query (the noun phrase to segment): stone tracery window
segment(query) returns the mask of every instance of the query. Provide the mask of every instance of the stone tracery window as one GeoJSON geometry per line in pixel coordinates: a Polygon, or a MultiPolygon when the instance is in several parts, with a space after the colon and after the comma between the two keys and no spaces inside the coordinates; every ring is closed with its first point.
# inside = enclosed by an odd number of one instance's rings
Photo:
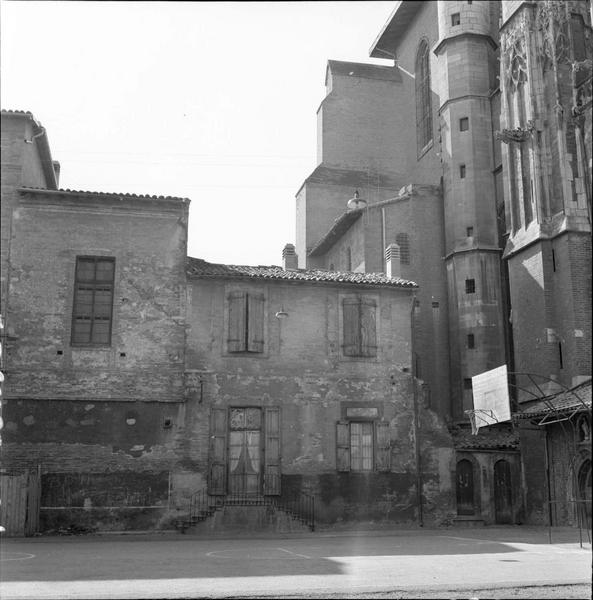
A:
{"type": "Polygon", "coordinates": [[[430,83],[430,74],[429,49],[427,41],[423,40],[419,47],[416,59],[415,68],[416,117],[417,133],[417,141],[418,159],[426,152],[429,143],[433,140],[432,127],[432,107],[430,83]]]}

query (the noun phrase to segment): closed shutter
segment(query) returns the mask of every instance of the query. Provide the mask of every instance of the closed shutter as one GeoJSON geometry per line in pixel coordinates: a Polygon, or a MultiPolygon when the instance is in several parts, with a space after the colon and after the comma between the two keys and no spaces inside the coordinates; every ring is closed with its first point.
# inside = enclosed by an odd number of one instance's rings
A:
{"type": "Polygon", "coordinates": [[[346,472],[350,471],[350,430],[348,422],[338,422],[336,426],[336,463],[337,471],[342,472],[346,472]]]}
{"type": "Polygon", "coordinates": [[[360,356],[360,303],[358,299],[354,298],[345,298],[343,301],[343,351],[345,356],[360,356]]]}
{"type": "Polygon", "coordinates": [[[211,412],[210,434],[209,475],[209,486],[208,493],[212,495],[222,495],[226,494],[226,487],[227,447],[227,409],[213,408],[211,412]]]}
{"type": "Polygon", "coordinates": [[[372,357],[376,356],[377,352],[376,325],[376,304],[374,300],[366,300],[361,302],[360,307],[360,326],[361,348],[361,356],[372,357]]]}
{"type": "Polygon", "coordinates": [[[265,438],[264,461],[264,495],[280,495],[281,491],[280,447],[280,411],[278,407],[265,408],[265,438]]]}
{"type": "Polygon", "coordinates": [[[250,294],[248,298],[248,306],[247,310],[248,316],[248,335],[247,350],[250,352],[263,352],[264,348],[264,297],[260,294],[250,294]]]}
{"type": "Polygon", "coordinates": [[[377,471],[390,471],[390,428],[388,422],[376,422],[376,460],[375,462],[377,471]]]}
{"type": "Polygon", "coordinates": [[[228,352],[240,352],[246,350],[246,322],[245,318],[246,312],[246,294],[243,292],[231,292],[228,297],[228,303],[229,307],[228,320],[229,327],[228,332],[228,352]]]}

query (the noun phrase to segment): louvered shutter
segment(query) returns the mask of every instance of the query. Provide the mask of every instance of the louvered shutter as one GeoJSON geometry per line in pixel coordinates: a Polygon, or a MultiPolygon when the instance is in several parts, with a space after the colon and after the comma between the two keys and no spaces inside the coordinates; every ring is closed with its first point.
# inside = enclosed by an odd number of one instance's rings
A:
{"type": "Polygon", "coordinates": [[[388,422],[376,422],[376,458],[375,462],[377,471],[390,471],[390,428],[388,422]]]}
{"type": "Polygon", "coordinates": [[[345,298],[343,301],[343,351],[345,356],[360,356],[360,304],[359,300],[355,298],[345,298]]]}
{"type": "Polygon", "coordinates": [[[248,337],[247,350],[250,352],[263,352],[264,348],[264,298],[262,294],[249,294],[247,302],[248,322],[248,337]]]}
{"type": "Polygon", "coordinates": [[[229,308],[228,319],[228,352],[240,352],[246,350],[246,294],[243,292],[231,292],[228,297],[228,304],[229,308]]]}
{"type": "Polygon", "coordinates": [[[280,441],[280,409],[276,407],[265,408],[264,424],[265,428],[264,470],[264,495],[280,495],[281,489],[281,477],[280,462],[281,458],[280,454],[281,450],[280,441]]]}
{"type": "Polygon", "coordinates": [[[338,472],[346,472],[350,471],[350,430],[348,422],[338,422],[336,425],[336,467],[338,472]]]}
{"type": "Polygon", "coordinates": [[[377,352],[376,325],[376,304],[374,300],[366,300],[361,302],[360,307],[360,326],[361,348],[361,356],[372,357],[376,356],[377,352]]]}
{"type": "Polygon", "coordinates": [[[227,447],[227,409],[213,408],[211,412],[210,435],[209,462],[209,470],[208,493],[212,495],[222,495],[226,494],[227,447]]]}

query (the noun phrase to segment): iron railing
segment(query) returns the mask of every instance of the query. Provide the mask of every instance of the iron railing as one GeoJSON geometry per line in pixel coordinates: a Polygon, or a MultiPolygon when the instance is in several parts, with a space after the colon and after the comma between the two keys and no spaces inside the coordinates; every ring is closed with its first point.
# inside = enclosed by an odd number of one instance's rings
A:
{"type": "Polygon", "coordinates": [[[176,522],[176,527],[183,532],[189,527],[205,520],[210,517],[218,510],[226,506],[265,506],[285,512],[292,518],[309,527],[311,531],[315,531],[315,496],[300,491],[289,497],[262,495],[243,493],[233,493],[223,496],[217,496],[209,495],[206,489],[195,491],[190,498],[188,516],[176,522]]]}

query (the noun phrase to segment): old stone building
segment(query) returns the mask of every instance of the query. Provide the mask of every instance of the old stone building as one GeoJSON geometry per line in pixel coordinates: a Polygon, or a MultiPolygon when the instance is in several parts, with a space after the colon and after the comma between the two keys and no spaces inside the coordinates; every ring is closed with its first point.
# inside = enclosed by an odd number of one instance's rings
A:
{"type": "MultiPolygon", "coordinates": [[[[542,462],[547,454],[542,438],[517,425],[493,426],[469,437],[467,411],[473,410],[472,377],[502,365],[509,366],[514,411],[523,412],[522,401],[576,387],[591,378],[591,1],[420,1],[400,0],[370,48],[370,57],[393,60],[392,66],[329,60],[326,77],[326,95],[318,111],[318,165],[296,195],[296,247],[299,264],[367,272],[388,272],[387,260],[398,257],[397,271],[419,283],[414,323],[414,373],[429,387],[430,408],[447,420],[455,441],[458,513],[479,520],[494,505],[509,504],[499,513],[518,521],[543,522],[546,513],[542,462]],[[520,437],[523,443],[523,464],[519,461],[520,437]],[[357,189],[359,201],[347,203],[357,189]],[[536,374],[539,386],[525,379],[536,374]]],[[[590,470],[590,456],[579,461],[590,470]]]]}
{"type": "Polygon", "coordinates": [[[443,523],[452,519],[451,437],[439,415],[425,410],[430,398],[412,376],[412,313],[418,286],[395,272],[383,275],[298,268],[293,245],[283,249],[284,267],[248,267],[213,264],[186,255],[189,199],[59,189],[46,131],[30,112],[2,111],[2,232],[4,336],[2,370],[5,376],[2,410],[2,519],[11,534],[53,530],[136,529],[192,525],[209,512],[209,526],[225,527],[239,519],[254,527],[284,527],[278,517],[290,511],[308,525],[358,521],[443,523]]]}

